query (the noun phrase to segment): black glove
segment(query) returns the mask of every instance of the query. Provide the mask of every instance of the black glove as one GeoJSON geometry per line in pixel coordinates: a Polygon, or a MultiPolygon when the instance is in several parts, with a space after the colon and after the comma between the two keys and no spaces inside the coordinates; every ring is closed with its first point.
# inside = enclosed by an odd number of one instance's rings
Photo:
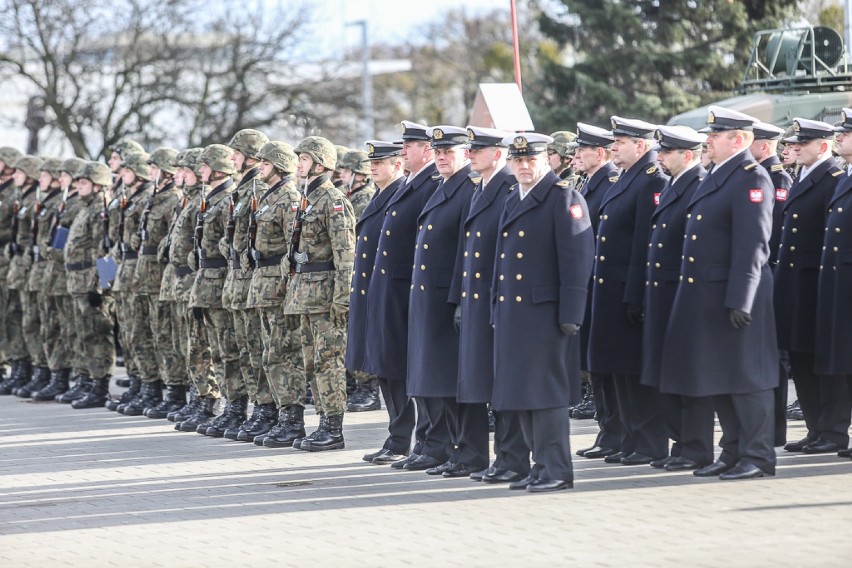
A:
{"type": "Polygon", "coordinates": [[[203,308],[197,307],[193,307],[192,309],[191,307],[193,317],[197,320],[197,321],[202,322],[204,318],[204,315],[203,308]]]}
{"type": "Polygon", "coordinates": [[[462,319],[461,314],[461,306],[457,305],[454,312],[454,327],[456,332],[460,334],[461,323],[462,319]]]}
{"type": "Polygon", "coordinates": [[[578,332],[580,328],[579,324],[569,323],[560,324],[560,328],[563,334],[570,337],[575,336],[578,332]]]}
{"type": "Polygon", "coordinates": [[[87,294],[87,300],[91,307],[97,308],[101,306],[103,302],[103,298],[100,292],[90,291],[87,294]]]}
{"type": "Polygon", "coordinates": [[[635,325],[639,325],[643,322],[644,316],[644,308],[640,305],[636,305],[628,304],[626,310],[627,318],[630,324],[635,325]]]}
{"type": "Polygon", "coordinates": [[[751,323],[752,318],[749,314],[745,312],[740,310],[733,309],[729,311],[729,320],[731,324],[734,329],[741,329],[745,327],[751,323]]]}

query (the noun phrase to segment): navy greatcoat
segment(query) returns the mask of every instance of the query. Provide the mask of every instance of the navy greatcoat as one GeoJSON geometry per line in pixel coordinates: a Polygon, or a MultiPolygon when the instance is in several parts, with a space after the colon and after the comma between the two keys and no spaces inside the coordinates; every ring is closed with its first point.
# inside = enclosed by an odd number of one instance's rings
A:
{"type": "Polygon", "coordinates": [[[828,206],[818,286],[815,364],[815,372],[822,375],[852,375],[852,177],[843,175],[828,206]]]}
{"type": "Polygon", "coordinates": [[[640,306],[643,302],[648,238],[655,204],[668,180],[656,164],[657,152],[651,151],[645,154],[632,166],[623,173],[607,192],[600,207],[594,272],[591,323],[588,353],[589,371],[600,374],[639,375],[641,371],[642,325],[629,323],[626,312],[628,305],[640,306]]]}
{"type": "Polygon", "coordinates": [[[660,196],[659,204],[653,214],[648,252],[645,301],[644,305],[643,344],[641,383],[659,389],[661,359],[666,330],[679,281],[682,251],[686,221],[687,207],[700,182],[708,172],[698,164],[684,172],[673,184],[667,185],[660,196]]]}
{"type": "Polygon", "coordinates": [[[521,202],[517,185],[506,200],[502,211],[496,250],[497,256],[492,290],[493,308],[492,320],[495,326],[495,375],[492,407],[495,411],[548,409],[568,406],[578,400],[580,395],[579,366],[579,336],[565,336],[560,329],[560,323],[581,323],[585,312],[588,280],[592,270],[594,245],[591,225],[585,201],[577,191],[570,188],[550,171],[521,202]]]}
{"type": "Polygon", "coordinates": [[[784,206],[793,183],[791,176],[786,170],[777,155],[773,155],[759,163],[766,169],[769,175],[775,189],[775,204],[773,210],[773,226],[770,241],[770,266],[775,266],[777,258],[778,248],[781,237],[782,213],[784,206]]]}
{"type": "Polygon", "coordinates": [[[417,217],[437,186],[437,171],[434,164],[430,164],[396,192],[386,206],[374,269],[367,295],[367,343],[363,370],[384,379],[393,380],[405,380],[407,376],[408,313],[415,243],[417,230],[417,217]]]}
{"type": "Polygon", "coordinates": [[[662,358],[661,392],[697,397],[724,394],[746,394],[772,389],[778,386],[778,354],[772,296],[772,274],[768,264],[774,189],[768,174],[746,150],[713,169],[696,190],[688,208],[680,282],[667,329],[662,358]],[[731,325],[728,314],[732,308],[746,312],[752,316],[751,324],[738,330],[731,325]]]}
{"type": "Polygon", "coordinates": [[[461,225],[468,212],[475,185],[470,176],[470,165],[466,165],[440,184],[424,207],[417,221],[418,229],[414,255],[414,263],[409,310],[407,394],[411,397],[440,397],[455,398],[458,386],[458,360],[459,338],[454,328],[454,313],[456,305],[452,301],[450,294],[460,237],[461,225]]]}
{"type": "Polygon", "coordinates": [[[774,276],[774,304],[779,348],[793,352],[813,353],[816,324],[817,292],[820,261],[822,250],[826,213],[839,178],[843,172],[832,157],[820,164],[803,180],[794,182],[782,211],[783,224],[774,276]]]}
{"type": "Polygon", "coordinates": [[[515,180],[510,168],[507,166],[495,173],[484,189],[478,185],[462,228],[464,238],[460,240],[460,249],[456,257],[456,266],[450,293],[450,301],[461,306],[462,327],[459,336],[459,369],[457,401],[461,403],[490,403],[493,388],[494,372],[494,336],[491,324],[491,287],[493,277],[498,226],[504,202],[515,180]]]}
{"type": "Polygon", "coordinates": [[[385,208],[398,189],[403,186],[405,179],[400,177],[382,191],[377,191],[364,210],[356,225],[356,248],[350,299],[345,363],[346,369],[363,370],[367,344],[369,341],[367,333],[367,292],[373,271],[379,238],[385,218],[385,208]]]}
{"type": "MultiPolygon", "coordinates": [[[[619,179],[618,169],[611,161],[606,163],[588,179],[579,191],[586,201],[590,216],[594,235],[597,235],[599,220],[599,209],[608,189],[619,179]]],[[[581,329],[581,369],[588,370],[587,356],[591,318],[593,287],[593,281],[590,277],[585,317],[581,329]]]]}

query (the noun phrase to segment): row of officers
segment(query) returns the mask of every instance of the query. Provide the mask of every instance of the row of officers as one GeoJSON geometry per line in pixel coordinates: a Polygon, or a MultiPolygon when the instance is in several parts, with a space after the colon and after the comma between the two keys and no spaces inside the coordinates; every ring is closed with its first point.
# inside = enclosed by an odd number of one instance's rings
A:
{"type": "Polygon", "coordinates": [[[789,451],[848,453],[850,356],[841,348],[848,338],[842,211],[852,185],[832,157],[835,135],[840,156],[852,159],[852,111],[846,108],[839,126],[797,118],[787,146],[802,169],[794,183],[775,155],[784,131],[734,111],[712,106],[704,133],[613,116],[611,130],[580,123],[576,134],[512,134],[484,128],[432,127],[403,120],[401,142],[369,141],[344,170],[348,183],[338,189],[331,178],[337,165],[335,146],[311,136],[294,148],[242,130],[228,144],[181,152],[161,148],[149,156],[131,143],[115,148],[110,161],[118,183],[104,164],[63,162],[45,195],[27,202],[39,169],[3,152],[4,189],[14,193],[17,210],[2,223],[9,236],[4,348],[13,370],[0,387],[43,400],[54,397],[84,408],[104,403],[112,358],[111,309],[118,313],[131,387],[115,405],[126,414],[173,418],[179,430],[310,451],[343,448],[342,420],[347,398],[344,368],[382,390],[389,417],[388,438],[365,462],[541,492],[573,486],[568,407],[581,396],[581,369],[587,371],[601,429],[594,447],[576,452],[584,457],[738,480],[775,474],[775,445],[784,438],[785,374],[780,373],[779,348],[787,351],[808,429],[807,439],[785,445],[789,451]],[[307,382],[312,388],[321,425],[309,436],[303,429],[307,382]],[[109,257],[120,259],[112,287],[99,286],[99,266],[109,257]],[[713,412],[723,426],[722,455],[713,461],[713,412]],[[495,415],[495,462],[489,466],[488,404],[495,415]],[[220,395],[227,400],[222,415],[213,417],[213,404],[220,395]],[[356,217],[353,195],[369,186],[356,217]],[[23,287],[10,275],[31,271],[23,287]],[[37,334],[20,341],[38,317],[37,334]]]}

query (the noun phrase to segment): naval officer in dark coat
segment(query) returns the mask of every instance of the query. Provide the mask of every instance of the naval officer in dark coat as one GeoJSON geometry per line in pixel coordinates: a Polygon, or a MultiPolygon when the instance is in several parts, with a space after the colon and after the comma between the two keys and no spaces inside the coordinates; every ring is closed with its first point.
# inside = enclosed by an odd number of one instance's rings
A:
{"type": "Polygon", "coordinates": [[[662,357],[660,385],[661,392],[697,397],[712,396],[722,429],[722,454],[716,462],[693,472],[697,477],[718,476],[723,479],[743,479],[775,474],[773,391],[778,382],[778,353],[772,298],[772,275],[768,262],[774,192],[768,173],[755,162],[748,150],[753,138],[752,129],[756,119],[736,111],[711,105],[709,112],[707,150],[715,166],[698,188],[689,203],[682,256],[680,280],[666,333],[662,357]]]}
{"type": "MultiPolygon", "coordinates": [[[[367,317],[366,334],[369,339],[366,346],[363,370],[387,381],[395,401],[405,398],[407,371],[408,327],[408,307],[411,287],[412,267],[418,215],[437,186],[435,165],[426,126],[408,121],[401,121],[404,165],[409,174],[403,186],[398,189],[385,208],[383,225],[379,238],[373,274],[367,294],[367,317]]],[[[393,462],[391,468],[400,469],[419,458],[427,425],[423,412],[418,410],[414,446],[407,459],[393,462]]],[[[401,408],[396,416],[391,416],[390,432],[411,432],[415,427],[415,405],[410,402],[401,408]]],[[[431,465],[431,459],[420,465],[427,467],[440,463],[435,457],[436,463],[431,465]]]]}
{"type": "Polygon", "coordinates": [[[574,486],[569,443],[570,415],[569,407],[580,395],[579,338],[577,333],[584,317],[588,282],[592,267],[593,235],[585,200],[549,169],[546,152],[550,137],[528,132],[507,139],[512,166],[518,185],[505,202],[498,231],[495,270],[492,289],[495,359],[495,375],[492,406],[496,412],[516,412],[528,445],[532,450],[535,466],[527,477],[509,484],[509,488],[540,492],[564,489],[574,486]]]}
{"type": "Polygon", "coordinates": [[[681,259],[687,206],[706,172],[700,163],[701,148],[707,137],[686,126],[659,126],[655,136],[659,144],[658,159],[661,167],[671,178],[661,193],[658,204],[651,218],[651,233],[649,241],[644,312],[643,347],[641,383],[658,391],[660,413],[672,444],[670,455],[649,464],[653,467],[674,471],[693,469],[708,465],[713,462],[713,442],[714,414],[712,397],[690,397],[659,392],[660,362],[667,325],[679,282],[681,259]]]}

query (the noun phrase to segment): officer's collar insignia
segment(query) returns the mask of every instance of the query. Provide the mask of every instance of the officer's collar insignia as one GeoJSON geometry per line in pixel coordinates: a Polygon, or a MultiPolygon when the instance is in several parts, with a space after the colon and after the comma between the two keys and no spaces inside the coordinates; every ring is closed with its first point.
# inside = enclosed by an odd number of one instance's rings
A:
{"type": "Polygon", "coordinates": [[[443,131],[440,129],[438,129],[437,128],[433,130],[432,138],[436,140],[438,140],[443,139],[444,135],[443,131]]]}
{"type": "Polygon", "coordinates": [[[707,123],[710,124],[716,123],[715,122],[715,115],[713,111],[710,111],[708,115],[707,123]]]}
{"type": "Polygon", "coordinates": [[[839,170],[833,173],[832,174],[833,177],[837,177],[843,174],[843,170],[839,170]]]}
{"type": "Polygon", "coordinates": [[[570,182],[569,182],[566,180],[562,180],[556,183],[558,184],[555,184],[562,187],[566,187],[566,188],[570,186],[570,182]]]}
{"type": "Polygon", "coordinates": [[[750,162],[746,164],[745,164],[744,168],[747,172],[748,171],[752,169],[758,165],[756,162],[750,162]]]}
{"type": "Polygon", "coordinates": [[[775,164],[771,166],[770,171],[775,172],[781,171],[783,168],[783,164],[775,164]]]}
{"type": "Polygon", "coordinates": [[[526,138],[522,136],[518,136],[514,139],[513,143],[513,147],[517,149],[522,149],[527,148],[528,144],[526,138]]]}
{"type": "Polygon", "coordinates": [[[470,178],[473,183],[477,185],[482,182],[482,177],[480,176],[476,176],[470,178]]]}
{"type": "Polygon", "coordinates": [[[618,181],[619,177],[620,176],[613,176],[608,178],[610,182],[614,182],[618,181]]]}
{"type": "Polygon", "coordinates": [[[648,175],[654,174],[657,170],[657,166],[655,165],[653,165],[646,170],[646,174],[650,174],[648,175]]]}

